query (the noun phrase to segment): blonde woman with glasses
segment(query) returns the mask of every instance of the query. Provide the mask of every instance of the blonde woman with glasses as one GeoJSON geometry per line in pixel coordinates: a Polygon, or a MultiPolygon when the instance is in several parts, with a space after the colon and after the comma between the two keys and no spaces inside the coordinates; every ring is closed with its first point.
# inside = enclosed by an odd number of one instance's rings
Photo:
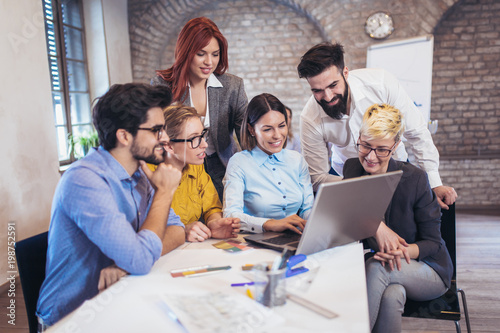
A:
{"type": "Polygon", "coordinates": [[[222,205],[214,185],[203,164],[206,154],[208,130],[204,127],[196,110],[192,107],[178,104],[170,106],[164,109],[166,133],[169,138],[167,143],[164,147],[166,154],[165,163],[170,164],[182,171],[181,181],[174,195],[171,207],[185,225],[186,240],[192,242],[200,242],[210,238],[227,238],[236,237],[240,227],[239,218],[222,218],[222,205]]]}
{"type": "Polygon", "coordinates": [[[373,251],[373,256],[366,261],[366,270],[370,323],[373,332],[401,332],[402,315],[407,297],[417,301],[422,301],[437,298],[446,292],[450,285],[453,268],[450,257],[440,233],[440,208],[435,193],[431,190],[426,172],[406,162],[397,161],[392,158],[394,151],[401,142],[401,137],[404,130],[402,116],[399,110],[387,104],[375,104],[368,108],[364,115],[357,144],[358,158],[349,159],[345,162],[343,173],[345,178],[379,174],[402,169],[403,174],[375,238],[367,240],[373,251]]]}

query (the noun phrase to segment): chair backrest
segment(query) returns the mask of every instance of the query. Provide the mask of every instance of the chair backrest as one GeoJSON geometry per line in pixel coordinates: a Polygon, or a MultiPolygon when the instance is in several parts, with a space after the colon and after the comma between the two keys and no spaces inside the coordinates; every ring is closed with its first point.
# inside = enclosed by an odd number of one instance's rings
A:
{"type": "Polygon", "coordinates": [[[455,204],[449,206],[449,210],[442,209],[441,226],[441,235],[446,244],[449,253],[453,264],[453,271],[452,280],[456,280],[456,231],[455,208],[455,204]]]}
{"type": "Polygon", "coordinates": [[[45,269],[47,249],[48,239],[48,231],[34,236],[16,243],[16,255],[18,267],[28,319],[29,329],[30,333],[37,332],[37,323],[36,311],[37,303],[41,286],[45,278],[45,269]]]}
{"type": "Polygon", "coordinates": [[[442,296],[430,301],[415,301],[408,299],[405,305],[403,316],[410,317],[439,319],[448,320],[459,321],[461,316],[460,307],[457,294],[456,275],[456,232],[455,209],[455,204],[449,206],[449,210],[442,210],[441,225],[441,235],[446,244],[448,250],[453,264],[453,274],[450,289],[442,296]]]}

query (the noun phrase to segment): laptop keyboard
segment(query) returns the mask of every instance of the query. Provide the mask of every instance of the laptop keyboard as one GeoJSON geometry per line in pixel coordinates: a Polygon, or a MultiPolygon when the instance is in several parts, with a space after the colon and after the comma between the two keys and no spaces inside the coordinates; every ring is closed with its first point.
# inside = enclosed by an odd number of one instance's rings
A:
{"type": "Polygon", "coordinates": [[[268,243],[276,245],[282,245],[287,244],[293,242],[297,242],[297,245],[300,239],[301,235],[299,234],[284,233],[284,234],[265,240],[262,240],[262,242],[268,243]]]}

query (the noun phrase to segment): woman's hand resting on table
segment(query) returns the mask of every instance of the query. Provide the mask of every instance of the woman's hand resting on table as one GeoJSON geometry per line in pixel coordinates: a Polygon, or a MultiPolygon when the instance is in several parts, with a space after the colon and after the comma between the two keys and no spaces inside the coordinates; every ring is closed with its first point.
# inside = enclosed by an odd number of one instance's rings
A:
{"type": "Polygon", "coordinates": [[[223,218],[209,219],[207,225],[210,230],[212,234],[212,238],[224,239],[225,238],[233,238],[237,237],[240,230],[240,219],[232,217],[223,218]]]}
{"type": "Polygon", "coordinates": [[[220,239],[237,237],[240,230],[240,219],[229,217],[224,219],[220,213],[215,213],[210,216],[206,225],[199,221],[194,222],[187,225],[185,227],[186,240],[190,242],[201,242],[209,238],[216,238],[220,239]]]}
{"type": "Polygon", "coordinates": [[[212,235],[211,231],[206,225],[199,221],[195,221],[185,226],[185,228],[186,240],[190,242],[201,242],[211,237],[212,237],[212,235]]]}

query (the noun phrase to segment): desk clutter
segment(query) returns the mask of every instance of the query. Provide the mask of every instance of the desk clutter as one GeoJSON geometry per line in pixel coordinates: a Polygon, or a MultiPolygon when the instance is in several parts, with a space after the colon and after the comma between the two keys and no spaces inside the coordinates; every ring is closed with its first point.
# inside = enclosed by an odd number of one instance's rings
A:
{"type": "Polygon", "coordinates": [[[284,323],[284,318],[246,296],[241,294],[229,294],[217,292],[191,293],[187,291],[180,293],[172,293],[161,295],[162,306],[170,318],[176,318],[178,325],[186,332],[212,333],[213,332],[225,333],[242,332],[251,332],[255,329],[268,329],[280,325],[284,323]]]}
{"type": "Polygon", "coordinates": [[[237,240],[231,240],[224,240],[213,244],[211,245],[219,249],[222,249],[228,252],[232,253],[236,253],[244,251],[248,251],[254,249],[253,247],[249,246],[245,243],[237,240]]]}
{"type": "MultiPolygon", "coordinates": [[[[368,310],[362,245],[358,243],[342,246],[305,256],[289,256],[283,267],[283,254],[272,250],[255,248],[251,251],[241,251],[235,254],[211,246],[222,240],[209,240],[198,243],[189,243],[160,258],[149,274],[127,276],[76,310],[49,329],[49,333],[68,332],[77,328],[84,332],[108,332],[112,331],[129,332],[232,332],[236,331],[262,333],[267,332],[283,333],[296,332],[341,332],[364,333],[369,330],[368,310]],[[285,268],[286,301],[283,305],[265,306],[257,301],[259,296],[256,290],[258,284],[253,267],[262,264],[266,273],[285,268]]],[[[271,292],[274,286],[269,285],[267,296],[272,298],[271,292]]]]}
{"type": "MultiPolygon", "coordinates": [[[[218,292],[197,293],[187,292],[163,295],[161,307],[186,331],[193,332],[222,332],[231,331],[247,328],[239,326],[247,324],[249,312],[258,317],[260,328],[269,328],[282,322],[283,318],[277,314],[270,315],[270,308],[284,305],[289,300],[328,319],[336,318],[337,314],[291,292],[289,290],[305,291],[312,282],[319,267],[310,272],[309,268],[305,267],[307,256],[303,254],[293,255],[292,251],[286,249],[271,262],[262,262],[255,264],[245,264],[241,266],[241,276],[250,281],[231,283],[231,287],[243,287],[244,293],[230,294],[218,292]],[[287,289],[287,280],[291,282],[287,289]],[[206,320],[200,320],[200,318],[211,318],[206,320]],[[311,272],[300,277],[298,275],[311,272]]],[[[223,273],[231,269],[231,265],[221,266],[206,265],[206,266],[183,268],[170,271],[171,277],[202,277],[209,274],[223,273]]],[[[230,249],[231,242],[223,241],[211,245],[224,250],[230,249]]],[[[241,243],[234,243],[239,246],[246,247],[241,243]]],[[[255,327],[254,323],[249,327],[255,327]]]]}

